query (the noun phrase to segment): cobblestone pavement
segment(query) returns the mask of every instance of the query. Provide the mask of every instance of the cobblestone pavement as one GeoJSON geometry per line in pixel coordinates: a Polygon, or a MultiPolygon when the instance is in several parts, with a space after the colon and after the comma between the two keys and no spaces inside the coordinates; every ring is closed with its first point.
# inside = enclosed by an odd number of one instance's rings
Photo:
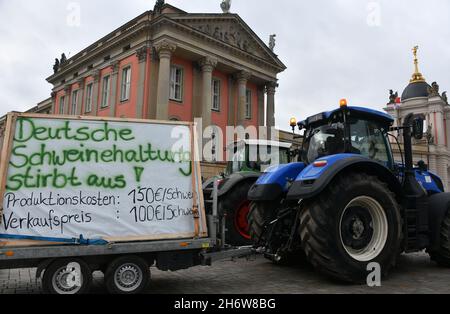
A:
{"type": "MultiPolygon", "coordinates": [[[[344,284],[332,281],[316,272],[308,265],[303,265],[296,267],[284,267],[276,266],[261,257],[249,261],[245,260],[218,262],[212,267],[198,267],[187,270],[175,272],[162,272],[152,268],[152,283],[148,290],[148,294],[187,294],[191,293],[208,294],[214,293],[221,294],[246,294],[303,293],[441,293],[450,293],[450,269],[440,268],[430,261],[427,254],[403,255],[400,259],[398,267],[393,271],[388,279],[382,282],[382,287],[370,288],[366,286],[357,286],[344,284]]],[[[0,270],[0,294],[42,294],[40,281],[35,281],[35,269],[22,269],[18,270],[0,270]]],[[[102,273],[95,273],[91,293],[105,293],[102,273]]]]}

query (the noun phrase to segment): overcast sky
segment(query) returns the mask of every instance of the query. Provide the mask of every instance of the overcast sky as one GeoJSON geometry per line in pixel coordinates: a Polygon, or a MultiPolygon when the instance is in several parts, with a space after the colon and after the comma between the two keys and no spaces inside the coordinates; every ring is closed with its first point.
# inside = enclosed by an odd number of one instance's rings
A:
{"type": "MultiPolygon", "coordinates": [[[[419,58],[421,71],[429,83],[437,81],[443,91],[450,89],[450,0],[327,0],[305,1],[283,0],[233,0],[231,12],[239,14],[266,43],[270,34],[277,33],[277,44],[275,51],[288,68],[279,77],[279,87],[276,98],[276,117],[278,126],[286,130],[291,115],[301,119],[313,114],[336,107],[340,98],[348,98],[350,104],[382,109],[387,102],[389,88],[400,93],[408,83],[413,71],[412,48],[416,44],[420,45],[419,58]]],[[[63,52],[71,56],[116,28],[145,11],[153,8],[154,0],[81,0],[77,1],[55,0],[0,0],[0,116],[9,111],[24,111],[50,96],[51,87],[45,80],[52,72],[53,60],[63,52]],[[68,22],[68,17],[77,10],[77,4],[80,8],[80,24],[68,22]]],[[[166,2],[189,12],[221,12],[220,5],[221,0],[171,0],[166,2]]]]}

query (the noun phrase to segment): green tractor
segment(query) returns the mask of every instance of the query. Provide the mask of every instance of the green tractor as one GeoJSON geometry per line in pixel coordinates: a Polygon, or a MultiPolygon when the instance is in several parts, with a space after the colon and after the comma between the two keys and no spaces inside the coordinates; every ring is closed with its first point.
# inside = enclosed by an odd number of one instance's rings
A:
{"type": "MultiPolygon", "coordinates": [[[[229,159],[225,172],[204,182],[203,187],[205,200],[211,200],[215,181],[218,181],[218,205],[219,215],[225,216],[226,228],[226,244],[233,246],[244,246],[253,244],[249,233],[248,216],[250,209],[250,202],[247,197],[249,190],[266,169],[275,164],[286,164],[292,161],[293,152],[291,152],[292,144],[279,142],[260,140],[241,140],[230,145],[227,147],[229,159]]],[[[210,202],[206,202],[207,206],[207,211],[211,211],[210,202]]]]}

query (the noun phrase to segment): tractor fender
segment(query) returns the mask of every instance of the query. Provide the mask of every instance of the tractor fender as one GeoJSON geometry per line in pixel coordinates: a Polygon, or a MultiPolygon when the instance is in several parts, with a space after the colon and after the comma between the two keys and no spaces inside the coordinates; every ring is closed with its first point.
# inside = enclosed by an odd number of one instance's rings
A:
{"type": "Polygon", "coordinates": [[[430,234],[431,246],[428,250],[434,251],[440,249],[440,232],[443,221],[446,215],[450,208],[450,193],[438,193],[433,195],[428,198],[428,208],[429,226],[430,234]]]}
{"type": "Polygon", "coordinates": [[[243,172],[239,173],[235,173],[228,176],[223,180],[219,187],[218,196],[219,197],[220,197],[226,194],[230,191],[237,185],[245,181],[251,181],[256,182],[257,180],[261,175],[261,173],[251,172],[243,172]]]}
{"type": "Polygon", "coordinates": [[[382,164],[361,155],[349,154],[339,154],[318,159],[317,161],[326,161],[326,165],[318,167],[313,164],[309,165],[305,170],[301,172],[290,188],[287,194],[287,200],[293,200],[308,199],[316,196],[322,192],[330,183],[334,178],[343,173],[351,171],[377,176],[383,181],[387,183],[391,191],[400,197],[402,193],[401,185],[395,174],[382,164]]]}
{"type": "Polygon", "coordinates": [[[274,166],[267,169],[264,174],[260,177],[250,190],[248,197],[250,201],[271,201],[275,200],[288,190],[289,184],[294,181],[299,174],[307,165],[303,163],[292,163],[274,166]]]}
{"type": "Polygon", "coordinates": [[[215,181],[221,179],[221,177],[219,176],[214,176],[216,177],[212,177],[203,182],[202,187],[203,191],[204,190],[208,188],[213,188],[214,184],[215,181]]]}

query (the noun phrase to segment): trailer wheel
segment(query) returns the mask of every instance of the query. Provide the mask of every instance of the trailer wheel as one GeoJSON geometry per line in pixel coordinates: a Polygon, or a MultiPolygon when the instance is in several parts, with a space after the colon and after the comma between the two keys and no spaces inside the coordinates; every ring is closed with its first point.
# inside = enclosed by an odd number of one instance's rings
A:
{"type": "Polygon", "coordinates": [[[112,294],[138,294],[143,292],[147,287],[149,283],[151,275],[150,272],[150,268],[147,262],[142,258],[135,256],[126,256],[115,259],[111,262],[105,274],[105,281],[108,292],[112,294]]]}
{"type": "Polygon", "coordinates": [[[316,269],[336,279],[354,283],[365,283],[369,272],[367,268],[370,263],[375,262],[379,264],[382,276],[386,276],[391,268],[395,265],[400,249],[402,237],[402,232],[400,210],[394,194],[389,190],[388,186],[376,177],[362,174],[350,174],[336,178],[322,194],[311,200],[303,202],[301,210],[300,235],[303,248],[308,260],[316,269]]]}
{"type": "Polygon", "coordinates": [[[229,192],[226,195],[219,198],[219,207],[221,211],[226,213],[226,238],[227,244],[235,246],[243,246],[251,244],[251,238],[249,233],[248,216],[250,209],[250,203],[248,200],[248,193],[254,182],[247,181],[238,184],[229,192]]]}
{"type": "Polygon", "coordinates": [[[448,211],[444,220],[441,226],[440,235],[440,247],[438,251],[429,252],[431,259],[435,261],[439,266],[446,267],[450,267],[450,211],[448,211]]]}
{"type": "Polygon", "coordinates": [[[60,259],[51,263],[45,270],[42,281],[43,289],[46,294],[84,294],[89,291],[92,281],[92,273],[87,264],[83,261],[79,259],[60,259]]]}

